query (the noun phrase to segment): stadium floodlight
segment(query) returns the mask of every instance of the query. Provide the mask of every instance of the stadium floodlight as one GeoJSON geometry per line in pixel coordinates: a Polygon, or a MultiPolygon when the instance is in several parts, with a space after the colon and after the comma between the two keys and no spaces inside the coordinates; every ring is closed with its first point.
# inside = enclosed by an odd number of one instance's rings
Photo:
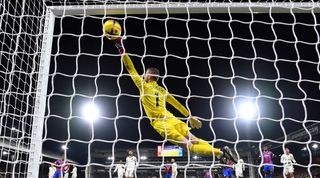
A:
{"type": "Polygon", "coordinates": [[[254,118],[256,116],[257,110],[255,104],[251,102],[247,101],[242,103],[241,103],[238,108],[238,116],[241,118],[249,120],[254,118]]]}
{"type": "Polygon", "coordinates": [[[193,158],[194,160],[198,160],[196,159],[200,158],[196,155],[194,155],[193,158]]]}
{"type": "Polygon", "coordinates": [[[305,151],[307,150],[307,147],[304,147],[300,150],[305,151]]]}
{"type": "Polygon", "coordinates": [[[11,128],[12,131],[16,131],[17,129],[14,127],[11,128]]]}
{"type": "Polygon", "coordinates": [[[147,156],[141,156],[140,159],[143,160],[147,160],[147,156]]]}
{"type": "Polygon", "coordinates": [[[312,145],[312,148],[317,149],[319,147],[318,144],[316,144],[316,143],[312,145]]]}
{"type": "Polygon", "coordinates": [[[111,160],[115,159],[113,158],[115,157],[110,156],[106,159],[111,160]]]}
{"type": "Polygon", "coordinates": [[[3,151],[2,154],[4,155],[8,155],[10,153],[7,151],[3,151]]]}
{"type": "Polygon", "coordinates": [[[65,145],[62,145],[61,148],[63,150],[67,150],[69,148],[65,145]]]}
{"type": "Polygon", "coordinates": [[[83,113],[84,119],[85,119],[91,123],[92,123],[96,120],[98,119],[99,115],[99,111],[98,107],[94,104],[93,103],[89,103],[89,104],[84,105],[83,109],[83,113]]]}

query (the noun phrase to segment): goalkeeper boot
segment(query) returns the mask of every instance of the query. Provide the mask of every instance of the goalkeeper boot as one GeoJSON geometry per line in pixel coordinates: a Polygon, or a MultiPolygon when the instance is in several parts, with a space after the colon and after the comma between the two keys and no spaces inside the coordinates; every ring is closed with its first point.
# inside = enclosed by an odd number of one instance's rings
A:
{"type": "Polygon", "coordinates": [[[232,161],[235,165],[237,163],[237,159],[236,158],[232,153],[231,149],[227,146],[225,146],[220,150],[224,153],[222,153],[222,157],[221,158],[223,163],[223,160],[228,160],[228,159],[232,161]],[[223,159],[224,158],[226,159],[223,159]]]}

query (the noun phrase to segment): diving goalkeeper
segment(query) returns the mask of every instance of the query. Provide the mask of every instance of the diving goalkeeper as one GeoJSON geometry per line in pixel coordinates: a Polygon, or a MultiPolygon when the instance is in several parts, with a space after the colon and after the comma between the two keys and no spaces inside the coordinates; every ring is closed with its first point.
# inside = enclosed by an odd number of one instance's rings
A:
{"type": "Polygon", "coordinates": [[[232,154],[231,150],[226,146],[221,149],[217,148],[214,148],[207,142],[194,136],[190,131],[190,129],[187,124],[176,117],[166,109],[166,101],[174,107],[186,117],[191,119],[189,121],[191,128],[198,129],[202,127],[201,121],[196,118],[191,116],[188,110],[165,89],[157,84],[157,81],[159,77],[159,70],[155,68],[148,68],[142,78],[137,72],[129,56],[124,52],[124,48],[122,44],[122,38],[120,37],[113,41],[113,42],[121,55],[122,62],[129,73],[134,83],[138,87],[143,107],[148,117],[153,128],[163,137],[172,143],[181,146],[182,148],[190,150],[192,153],[205,156],[210,156],[214,155],[222,160],[226,160],[230,159],[236,163],[236,160],[232,154]]]}

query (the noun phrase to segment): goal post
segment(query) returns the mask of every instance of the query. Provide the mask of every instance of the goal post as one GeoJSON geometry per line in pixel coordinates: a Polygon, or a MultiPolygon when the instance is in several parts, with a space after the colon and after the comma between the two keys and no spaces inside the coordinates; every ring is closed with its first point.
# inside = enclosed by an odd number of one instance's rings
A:
{"type": "Polygon", "coordinates": [[[42,42],[41,54],[39,68],[38,81],[36,89],[35,106],[32,125],[32,133],[31,137],[30,150],[28,163],[28,178],[35,178],[39,176],[39,171],[42,160],[42,142],[45,112],[46,108],[47,90],[48,84],[49,72],[51,57],[51,53],[53,37],[54,27],[55,18],[53,13],[48,9],[45,15],[45,19],[43,31],[42,42]]]}
{"type": "Polygon", "coordinates": [[[42,1],[27,0],[15,1],[9,1],[5,0],[0,2],[0,92],[0,177],[27,177],[28,161],[30,153],[30,142],[32,135],[32,123],[34,114],[35,90],[37,85],[38,73],[38,67],[40,55],[40,48],[42,37],[42,25],[44,5],[42,1]]]}
{"type": "MultiPolygon", "coordinates": [[[[106,16],[118,15],[122,15],[157,14],[213,14],[217,13],[221,14],[240,13],[256,14],[261,13],[320,13],[320,3],[316,2],[271,2],[229,3],[208,2],[210,3],[189,2],[185,3],[181,2],[139,2],[131,3],[127,0],[125,3],[113,4],[87,5],[46,6],[46,13],[44,19],[42,38],[42,42],[40,50],[40,61],[39,61],[37,81],[35,92],[35,96],[34,109],[31,123],[27,123],[32,125],[29,145],[22,148],[13,147],[4,142],[0,144],[1,147],[6,147],[12,149],[16,149],[24,152],[28,152],[27,178],[38,178],[39,174],[40,166],[43,162],[43,154],[42,150],[44,139],[43,140],[45,122],[47,103],[47,93],[48,89],[50,64],[52,60],[52,50],[55,24],[56,18],[62,18],[68,16],[80,18],[85,18],[91,16],[98,16],[103,21],[106,16]]],[[[256,177],[253,167],[250,167],[250,177],[256,177]]],[[[302,123],[304,127],[307,121],[305,119],[302,123]]],[[[3,114],[0,115],[2,120],[2,115],[7,114],[5,109],[3,114]]],[[[86,177],[90,177],[90,173],[85,173],[86,177]]],[[[316,103],[320,100],[312,98],[316,103]]],[[[97,27],[96,30],[101,30],[102,27],[97,27]]],[[[237,153],[236,146],[238,139],[234,147],[237,153]]],[[[224,79],[228,77],[217,76],[224,79]]],[[[1,18],[1,23],[6,20],[1,18]]],[[[309,153],[311,149],[307,145],[309,153]]],[[[282,121],[284,120],[284,116],[281,117],[282,121]]],[[[306,144],[312,143],[309,140],[306,144]]],[[[231,85],[235,88],[235,83],[231,85]]],[[[209,119],[212,123],[213,118],[209,119]]],[[[238,132],[236,137],[239,139],[238,132]]],[[[283,140],[287,141],[286,136],[283,140]]],[[[260,144],[264,141],[259,140],[260,144]]],[[[300,82],[300,79],[294,82],[300,82]]],[[[222,96],[226,98],[230,96],[222,96]]],[[[107,175],[111,175],[110,171],[107,175]]],[[[233,105],[236,105],[233,100],[233,105]]],[[[112,160],[112,165],[115,163],[112,160]]],[[[236,116],[231,118],[238,118],[236,116]]],[[[90,156],[90,152],[87,154],[90,156]]],[[[312,65],[317,65],[313,63],[312,65]]],[[[259,116],[259,111],[257,115],[259,116]]]]}

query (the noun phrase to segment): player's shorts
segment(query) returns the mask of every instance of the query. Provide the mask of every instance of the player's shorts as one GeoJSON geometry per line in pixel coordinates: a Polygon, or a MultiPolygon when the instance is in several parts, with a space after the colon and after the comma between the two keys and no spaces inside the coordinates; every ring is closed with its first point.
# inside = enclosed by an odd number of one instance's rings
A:
{"type": "Polygon", "coordinates": [[[285,175],[288,175],[290,173],[294,173],[294,167],[292,166],[284,166],[284,169],[283,170],[285,175]]]}
{"type": "Polygon", "coordinates": [[[56,171],[53,176],[53,178],[60,178],[61,177],[62,178],[63,176],[62,172],[60,171],[56,171]]]}
{"type": "Polygon", "coordinates": [[[172,178],[177,178],[177,173],[172,173],[172,178]]]}
{"type": "Polygon", "coordinates": [[[164,138],[170,139],[169,140],[169,141],[175,143],[173,144],[179,143],[174,141],[180,141],[188,134],[190,129],[185,122],[183,122],[179,119],[173,116],[172,117],[168,117],[165,119],[154,120],[151,124],[156,131],[164,138]]]}
{"type": "Polygon", "coordinates": [[[232,178],[232,170],[229,168],[225,169],[223,171],[223,176],[226,177],[232,178]]]}
{"type": "Polygon", "coordinates": [[[172,178],[172,174],[170,173],[166,173],[165,178],[172,178]]]}
{"type": "Polygon", "coordinates": [[[264,168],[264,172],[267,173],[273,173],[274,171],[274,167],[271,165],[265,165],[264,168]]]}
{"type": "Polygon", "coordinates": [[[242,170],[238,170],[238,172],[236,169],[235,173],[237,177],[243,177],[243,171],[242,170]]]}
{"type": "Polygon", "coordinates": [[[125,177],[134,177],[134,169],[127,169],[125,172],[125,177]]]}
{"type": "Polygon", "coordinates": [[[121,172],[119,173],[118,171],[118,178],[123,178],[123,174],[124,176],[123,172],[121,172]]]}

